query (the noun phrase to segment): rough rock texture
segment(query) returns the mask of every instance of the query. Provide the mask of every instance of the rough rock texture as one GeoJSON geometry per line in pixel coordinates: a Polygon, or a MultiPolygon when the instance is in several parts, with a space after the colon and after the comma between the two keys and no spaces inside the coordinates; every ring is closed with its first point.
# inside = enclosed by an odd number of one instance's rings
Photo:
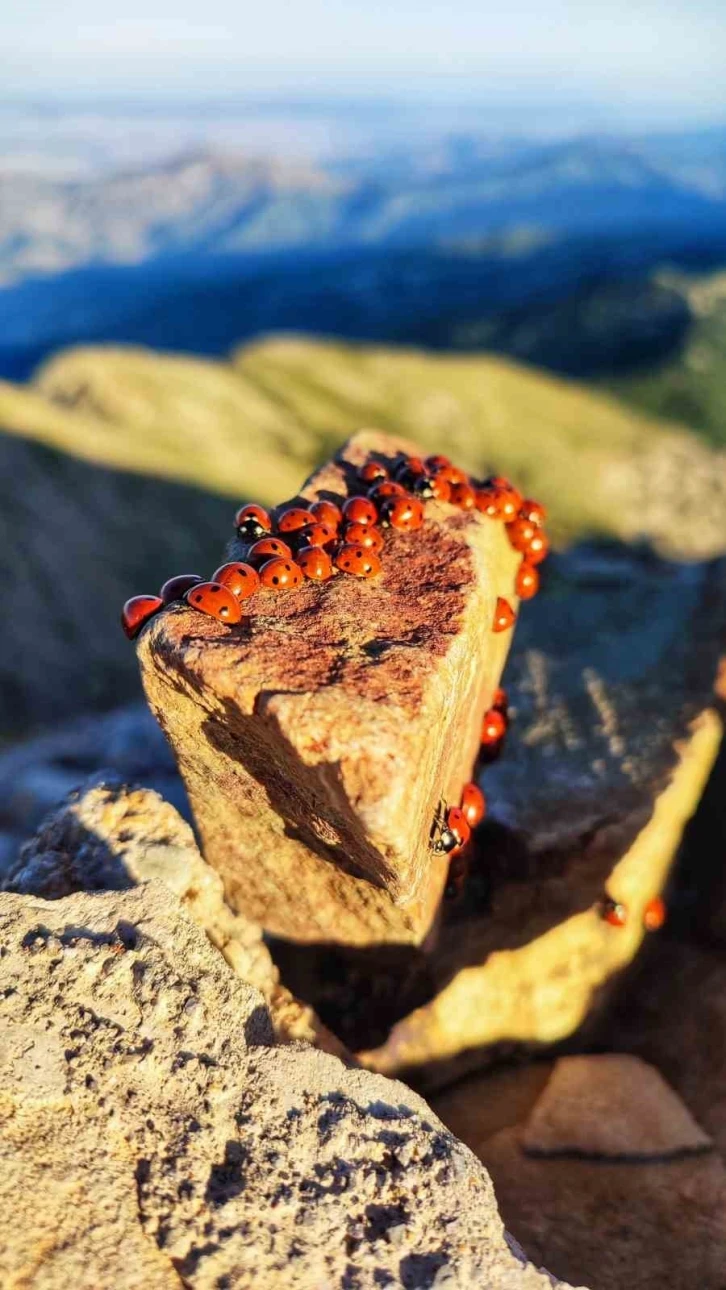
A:
{"type": "Polygon", "coordinates": [[[571,1056],[560,1059],[524,1126],[521,1145],[531,1155],[574,1155],[618,1159],[666,1158],[709,1149],[713,1145],[676,1094],[671,1090],[657,1070],[638,1058],[625,1054],[571,1056]]]}
{"type": "Polygon", "coordinates": [[[0,1209],[14,1218],[0,1232],[0,1281],[9,1288],[32,1284],[37,1290],[162,1287],[312,1290],[390,1287],[522,1290],[550,1287],[551,1279],[523,1262],[506,1238],[486,1173],[410,1089],[362,1071],[349,1071],[334,1057],[303,1046],[270,1047],[273,1033],[260,994],[239,981],[165,888],[151,884],[123,893],[79,894],[52,902],[11,895],[0,896],[0,934],[4,988],[0,1006],[0,1209]]]}
{"type": "Polygon", "coordinates": [[[258,925],[226,905],[220,876],[203,861],[191,830],[174,808],[149,789],[128,787],[111,775],[100,775],[79,789],[47,819],[37,835],[21,849],[3,884],[8,891],[55,900],[79,891],[124,890],[144,881],[159,880],[174,893],[241,979],[261,991],[269,1007],[276,1035],[282,1041],[305,1040],[343,1056],[345,1049],[318,1020],[311,1008],[297,1001],[282,984],[258,925]]]}
{"type": "Polygon", "coordinates": [[[662,1124],[676,1152],[682,1135],[669,1131],[679,1124],[693,1124],[689,1113],[655,1070],[642,1065],[639,1073],[649,1093],[632,1096],[632,1074],[621,1054],[577,1058],[580,1087],[588,1079],[589,1096],[571,1098],[572,1084],[566,1063],[558,1063],[547,1084],[547,1064],[504,1069],[469,1079],[440,1095],[434,1106],[445,1121],[476,1153],[491,1173],[505,1222],[533,1255],[546,1261],[557,1275],[584,1281],[595,1290],[658,1290],[665,1286],[681,1290],[722,1290],[726,1251],[726,1170],[715,1152],[643,1159],[644,1101],[668,1113],[662,1124]],[[617,1120],[620,1144],[626,1144],[625,1159],[603,1158],[601,1120],[617,1120]],[[553,1154],[534,1156],[526,1151],[527,1135],[546,1117],[551,1131],[549,1141],[553,1154]],[[597,1156],[572,1153],[574,1141],[597,1146],[597,1156]]]}
{"type": "MultiPolygon", "coordinates": [[[[512,633],[491,631],[496,597],[505,595],[516,609],[513,581],[520,557],[510,548],[503,524],[432,503],[423,529],[413,534],[392,533],[386,541],[383,576],[368,583],[341,575],[323,584],[308,583],[293,594],[258,593],[243,624],[230,628],[181,605],[155,618],[139,639],[138,654],[149,703],[173,744],[208,860],[221,873],[232,905],[244,894],[246,910],[268,930],[297,940],[350,943],[420,942],[429,931],[445,880],[447,860],[432,855],[429,836],[440,802],[455,801],[471,773],[483,715],[498,681],[512,633]]],[[[342,495],[356,490],[354,467],[374,452],[389,458],[414,446],[372,431],[361,433],[303,489],[302,497],[342,495]]]]}
{"type": "Polygon", "coordinates": [[[489,816],[478,832],[469,881],[460,900],[445,904],[436,939],[415,956],[382,965],[340,957],[333,972],[328,952],[313,962],[293,946],[274,950],[287,984],[310,1001],[335,1030],[338,1014],[346,1020],[345,1038],[377,1068],[436,1086],[515,1043],[551,1044],[574,1032],[642,943],[642,909],[664,886],[685,825],[700,798],[721,739],[720,699],[713,693],[726,638],[726,570],[722,562],[683,567],[622,547],[600,544],[550,558],[542,592],[522,614],[504,679],[512,700],[510,729],[502,758],[482,771],[489,816]],[[600,919],[599,903],[605,892],[628,905],[627,927],[615,930],[600,919]],[[397,1022],[387,1043],[384,1027],[397,1022]]]}

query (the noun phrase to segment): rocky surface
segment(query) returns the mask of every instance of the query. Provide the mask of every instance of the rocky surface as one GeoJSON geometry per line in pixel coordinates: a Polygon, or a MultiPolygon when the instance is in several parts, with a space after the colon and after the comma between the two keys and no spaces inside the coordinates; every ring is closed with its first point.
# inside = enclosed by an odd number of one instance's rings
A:
{"type": "MultiPolygon", "coordinates": [[[[513,632],[492,632],[496,598],[505,595],[516,610],[513,581],[519,562],[501,523],[439,503],[428,505],[424,529],[412,534],[394,532],[387,538],[381,577],[365,583],[342,575],[321,584],[307,583],[293,594],[259,592],[241,626],[229,628],[182,605],[158,616],[140,636],[137,650],[148,700],[173,746],[187,788],[206,859],[221,873],[232,905],[243,896],[246,909],[268,930],[298,941],[358,944],[422,941],[428,932],[445,882],[448,860],[433,854],[429,838],[442,803],[458,802],[478,750],[482,716],[497,685],[513,632]]],[[[311,479],[301,496],[345,496],[355,488],[355,469],[374,452],[390,459],[414,446],[372,431],[354,436],[340,456],[311,479]]]]}
{"type": "Polygon", "coordinates": [[[36,836],[24,845],[5,876],[4,889],[54,900],[80,891],[120,891],[150,880],[160,880],[178,899],[242,980],[260,990],[268,1005],[278,1040],[306,1040],[343,1057],[345,1048],[321,1025],[311,1008],[296,1000],[281,983],[278,971],[263,940],[260,926],[229,908],[224,899],[221,878],[202,860],[191,829],[174,808],[149,789],[129,787],[113,775],[101,774],[75,791],[44,823],[36,836]]]}
{"type": "Polygon", "coordinates": [[[517,1244],[506,1239],[487,1174],[410,1089],[366,1072],[347,1070],[336,1058],[304,1046],[276,1046],[261,994],[240,982],[169,892],[154,883],[122,893],[78,894],[51,902],[7,894],[0,897],[0,942],[3,958],[0,1124],[0,1207],[15,1218],[0,1233],[0,1277],[4,1284],[54,1290],[59,1286],[136,1288],[185,1286],[201,1290],[230,1286],[309,1290],[389,1287],[526,1290],[552,1286],[551,1279],[521,1259],[517,1244]]]}
{"type": "Polygon", "coordinates": [[[726,1252],[726,1169],[690,1113],[656,1069],[613,1053],[509,1069],[468,1079],[437,1097],[435,1107],[450,1128],[468,1143],[491,1173],[504,1218],[516,1237],[560,1276],[584,1280],[595,1290],[613,1290],[613,1286],[649,1290],[666,1285],[677,1290],[721,1290],[726,1252]],[[547,1152],[532,1153],[533,1142],[542,1148],[545,1131],[547,1152]]]}
{"type": "Polygon", "coordinates": [[[581,548],[547,563],[543,593],[522,613],[505,677],[512,702],[510,729],[502,758],[482,771],[489,813],[478,835],[469,881],[461,898],[445,906],[436,941],[415,957],[384,962],[381,972],[359,958],[330,964],[329,951],[312,961],[293,947],[276,950],[287,983],[311,1000],[333,1027],[336,1013],[345,1018],[347,1042],[367,1049],[366,1060],[390,1073],[404,1071],[417,1081],[438,1084],[516,1043],[552,1044],[574,1032],[641,945],[643,907],[665,884],[685,826],[700,798],[722,736],[716,693],[726,620],[725,570],[721,563],[680,567],[648,554],[603,545],[581,548]],[[628,907],[627,926],[614,929],[600,918],[600,902],[606,892],[628,907]],[[385,1044],[380,1041],[391,1023],[397,1023],[385,1044]],[[368,1020],[373,1013],[381,1023],[376,1030],[368,1020]]]}

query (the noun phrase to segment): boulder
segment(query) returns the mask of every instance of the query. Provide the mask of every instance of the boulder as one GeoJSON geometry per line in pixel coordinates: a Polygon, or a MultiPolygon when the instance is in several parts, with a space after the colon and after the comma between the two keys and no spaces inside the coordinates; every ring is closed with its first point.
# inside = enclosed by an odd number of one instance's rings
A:
{"type": "Polygon", "coordinates": [[[303,1045],[276,1046],[261,994],[239,980],[166,888],[151,883],[128,891],[75,895],[51,901],[8,894],[0,895],[0,934],[4,987],[0,1001],[0,1210],[13,1218],[0,1231],[0,1281],[9,1287],[32,1283],[34,1290],[164,1287],[216,1290],[225,1285],[258,1290],[373,1290],[378,1286],[472,1290],[545,1290],[553,1281],[526,1262],[505,1236],[488,1176],[468,1150],[455,1140],[420,1098],[403,1085],[345,1067],[334,1057],[303,1045]]]}
{"type": "MultiPolygon", "coordinates": [[[[521,557],[511,548],[502,523],[440,503],[429,503],[423,529],[411,535],[392,530],[386,540],[383,575],[369,582],[341,575],[321,584],[308,582],[293,594],[259,592],[241,626],[228,627],[181,604],[156,617],[139,637],[138,656],[148,702],[173,745],[208,862],[220,872],[231,904],[244,898],[246,911],[269,931],[296,941],[351,944],[420,943],[430,930],[446,879],[447,859],[432,852],[431,833],[442,802],[457,802],[478,750],[482,717],[497,684],[513,632],[492,630],[496,600],[503,595],[517,608],[512,583],[521,557]]],[[[356,468],[373,452],[388,459],[416,447],[372,431],[360,433],[302,489],[301,498],[343,496],[356,491],[356,468]]],[[[232,545],[231,555],[244,555],[244,548],[232,545]]]]}
{"type": "Polygon", "coordinates": [[[282,984],[258,924],[231,910],[225,902],[221,879],[202,859],[192,832],[173,807],[149,789],[129,787],[113,775],[101,774],[70,794],[69,799],[48,817],[36,836],[24,845],[5,877],[4,890],[55,900],[79,891],[122,891],[143,882],[159,880],[175,895],[242,980],[262,991],[269,1008],[278,1040],[306,1040],[344,1057],[345,1049],[319,1021],[310,1007],[295,999],[282,984]]]}

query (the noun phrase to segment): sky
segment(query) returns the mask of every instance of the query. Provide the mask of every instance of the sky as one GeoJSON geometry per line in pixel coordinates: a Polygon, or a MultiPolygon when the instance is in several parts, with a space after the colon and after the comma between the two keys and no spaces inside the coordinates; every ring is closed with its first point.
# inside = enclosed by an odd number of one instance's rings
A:
{"type": "Polygon", "coordinates": [[[0,83],[4,97],[51,95],[124,95],[205,97],[212,95],[395,96],[429,102],[459,100],[535,105],[562,104],[575,113],[597,111],[672,124],[726,118],[726,0],[497,0],[253,0],[124,0],[123,5],[109,5],[106,0],[12,0],[0,6],[0,83]]]}

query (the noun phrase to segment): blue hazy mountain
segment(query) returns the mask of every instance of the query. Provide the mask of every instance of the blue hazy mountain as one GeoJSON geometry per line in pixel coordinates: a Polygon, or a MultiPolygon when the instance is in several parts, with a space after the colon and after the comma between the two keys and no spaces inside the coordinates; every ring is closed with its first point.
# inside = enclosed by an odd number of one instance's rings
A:
{"type": "Polygon", "coordinates": [[[689,321],[683,298],[651,281],[652,271],[664,264],[703,271],[726,260],[726,129],[638,139],[582,139],[545,143],[451,135],[425,147],[399,146],[373,154],[297,164],[203,152],[138,168],[60,178],[39,170],[0,174],[0,374],[23,378],[46,353],[65,344],[86,341],[126,341],[207,354],[222,353],[238,340],[277,328],[438,347],[498,349],[564,371],[582,372],[650,361],[675,345],[689,321]]]}

